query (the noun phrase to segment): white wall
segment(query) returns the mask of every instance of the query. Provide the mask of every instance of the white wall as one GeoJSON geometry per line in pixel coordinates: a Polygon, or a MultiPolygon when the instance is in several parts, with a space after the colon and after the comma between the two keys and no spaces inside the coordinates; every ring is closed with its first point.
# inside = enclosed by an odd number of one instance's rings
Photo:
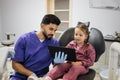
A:
{"type": "Polygon", "coordinates": [[[0,1],[0,42],[2,38],[2,33],[1,22],[1,0],[0,1]]]}
{"type": "Polygon", "coordinates": [[[0,42],[2,38],[2,29],[1,26],[2,28],[1,23],[1,7],[0,10],[0,42]]]}
{"type": "Polygon", "coordinates": [[[17,34],[16,35],[15,37],[10,37],[15,40],[20,36],[20,35],[25,33],[26,32],[32,31],[35,30],[39,30],[40,27],[39,26],[40,23],[42,18],[46,12],[46,9],[45,0],[1,0],[2,2],[1,1],[2,5],[2,14],[1,12],[2,18],[2,26],[3,30],[4,34],[3,32],[4,39],[6,39],[5,33],[8,32],[17,34]]]}
{"type": "MultiPolygon", "coordinates": [[[[15,40],[20,36],[20,35],[33,30],[39,30],[39,25],[42,18],[46,13],[46,0],[0,0],[2,5],[1,10],[1,18],[0,25],[0,29],[3,33],[3,39],[6,39],[5,33],[7,32],[11,32],[16,34],[16,36],[11,38],[15,40]],[[2,29],[1,28],[2,25],[2,29]]],[[[72,0],[72,16],[71,26],[75,26],[79,20],[84,22],[89,21],[91,22],[90,27],[95,27],[99,29],[103,32],[104,35],[109,34],[114,34],[115,30],[116,31],[120,32],[120,22],[119,24],[120,18],[120,11],[111,10],[105,9],[101,9],[89,8],[89,0],[72,0]]],[[[1,31],[0,32],[1,34],[1,31]]]]}
{"type": "Polygon", "coordinates": [[[114,34],[115,30],[116,31],[120,32],[120,21],[119,23],[120,19],[120,11],[107,9],[101,9],[89,8],[89,0],[73,0],[72,5],[72,26],[75,26],[77,23],[77,21],[84,21],[82,22],[90,21],[91,23],[90,22],[90,27],[95,27],[99,29],[103,32],[104,35],[110,34],[114,34]]]}

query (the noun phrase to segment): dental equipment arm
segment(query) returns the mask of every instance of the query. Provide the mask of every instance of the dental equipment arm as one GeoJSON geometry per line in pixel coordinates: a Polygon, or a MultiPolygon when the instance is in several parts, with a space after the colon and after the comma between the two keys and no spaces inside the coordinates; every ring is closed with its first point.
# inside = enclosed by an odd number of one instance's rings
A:
{"type": "Polygon", "coordinates": [[[0,50],[0,80],[2,79],[2,75],[4,72],[6,65],[8,53],[8,47],[1,47],[0,50]]]}
{"type": "Polygon", "coordinates": [[[107,80],[116,80],[116,79],[117,76],[115,76],[119,74],[116,74],[116,73],[118,69],[118,55],[120,55],[120,43],[116,42],[113,42],[110,47],[109,61],[109,79],[107,80]]]}

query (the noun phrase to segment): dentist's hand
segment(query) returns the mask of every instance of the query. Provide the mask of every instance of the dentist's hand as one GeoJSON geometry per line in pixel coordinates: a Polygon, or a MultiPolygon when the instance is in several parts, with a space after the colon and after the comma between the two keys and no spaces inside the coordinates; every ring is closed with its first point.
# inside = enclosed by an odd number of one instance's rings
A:
{"type": "Polygon", "coordinates": [[[60,63],[64,63],[64,62],[67,58],[67,54],[64,54],[64,52],[56,52],[55,54],[54,63],[57,63],[55,64],[60,63]]]}
{"type": "Polygon", "coordinates": [[[35,73],[31,74],[30,77],[29,75],[27,80],[38,80],[38,78],[36,74],[35,73]]]}

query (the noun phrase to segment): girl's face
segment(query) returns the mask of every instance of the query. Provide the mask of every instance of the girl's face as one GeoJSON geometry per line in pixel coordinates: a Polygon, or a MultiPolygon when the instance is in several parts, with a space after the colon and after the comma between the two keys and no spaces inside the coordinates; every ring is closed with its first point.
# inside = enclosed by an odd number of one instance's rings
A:
{"type": "Polygon", "coordinates": [[[74,38],[77,43],[77,44],[82,45],[83,45],[85,40],[87,39],[88,35],[81,30],[82,29],[76,28],[75,29],[74,38]]]}

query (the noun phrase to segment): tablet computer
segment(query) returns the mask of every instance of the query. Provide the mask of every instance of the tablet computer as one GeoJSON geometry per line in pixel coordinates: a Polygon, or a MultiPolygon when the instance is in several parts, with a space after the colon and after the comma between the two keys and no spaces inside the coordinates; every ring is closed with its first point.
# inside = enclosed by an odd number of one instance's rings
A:
{"type": "Polygon", "coordinates": [[[65,53],[66,55],[67,53],[67,59],[65,60],[70,61],[76,61],[76,56],[75,49],[62,47],[54,46],[48,46],[49,51],[52,58],[56,57],[55,56],[55,52],[59,52],[60,51],[65,53]]]}

